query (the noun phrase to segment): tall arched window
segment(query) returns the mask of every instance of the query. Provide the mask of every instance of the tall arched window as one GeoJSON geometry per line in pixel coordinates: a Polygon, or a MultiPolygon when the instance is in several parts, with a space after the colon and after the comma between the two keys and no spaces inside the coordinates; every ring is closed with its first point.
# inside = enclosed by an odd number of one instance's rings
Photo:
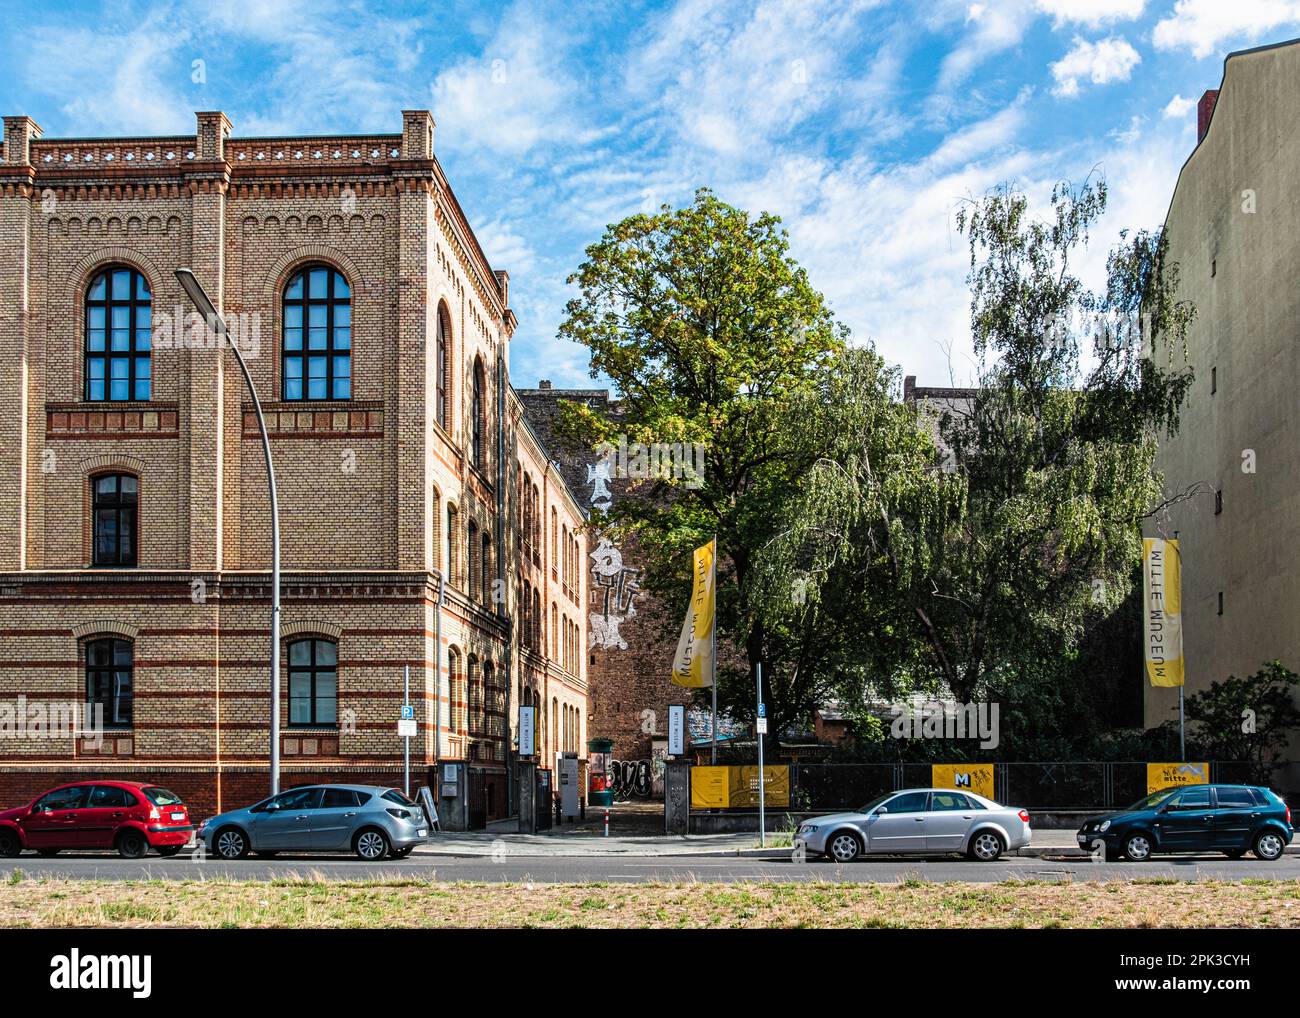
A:
{"type": "Polygon", "coordinates": [[[485,605],[491,604],[491,591],[493,580],[491,564],[491,555],[492,549],[490,532],[485,528],[481,536],[481,553],[480,557],[482,577],[481,585],[482,589],[482,600],[485,605]]]}
{"type": "Polygon", "coordinates": [[[544,654],[545,644],[542,638],[542,631],[544,623],[539,592],[535,587],[533,592],[532,621],[534,627],[532,644],[540,653],[544,654]]]}
{"type": "Polygon", "coordinates": [[[435,413],[437,422],[445,431],[450,429],[449,400],[449,379],[451,331],[450,326],[450,317],[445,304],[439,304],[436,327],[436,397],[435,413]]]}
{"type": "Polygon", "coordinates": [[[523,583],[523,589],[521,601],[519,608],[519,624],[520,642],[523,647],[529,647],[531,643],[531,623],[530,619],[531,607],[531,586],[526,579],[523,583]]]}
{"type": "Polygon", "coordinates": [[[433,561],[433,568],[445,575],[443,560],[442,513],[441,494],[435,486],[431,491],[432,511],[431,515],[432,523],[432,531],[430,549],[433,561]]]}
{"type": "Polygon", "coordinates": [[[283,396],[285,400],[351,399],[351,322],[350,289],[343,275],[329,266],[317,265],[304,268],[292,276],[285,288],[283,298],[283,396]]]}
{"type": "Polygon", "coordinates": [[[138,564],[138,482],[136,477],[126,474],[105,474],[92,478],[92,562],[94,566],[117,567],[132,567],[138,564]]]}
{"type": "Polygon", "coordinates": [[[470,429],[470,454],[472,466],[484,467],[484,448],[485,382],[482,361],[476,358],[472,378],[471,420],[470,429]]]}
{"type": "Polygon", "coordinates": [[[114,638],[102,638],[85,643],[86,661],[86,700],[92,709],[102,708],[104,726],[114,728],[130,727],[133,720],[133,645],[129,640],[114,638]]]}
{"type": "Polygon", "coordinates": [[[101,271],[92,278],[85,298],[85,400],[90,401],[116,401],[147,400],[151,399],[151,294],[149,285],[142,274],[130,267],[116,266],[101,271]]]}
{"type": "Polygon", "coordinates": [[[288,648],[289,670],[289,725],[314,726],[334,726],[337,720],[337,646],[332,640],[311,638],[291,642],[288,648]]]}
{"type": "Polygon", "coordinates": [[[457,555],[457,532],[458,514],[455,506],[449,503],[446,514],[446,582],[453,584],[459,583],[459,579],[457,555]]]}
{"type": "Polygon", "coordinates": [[[466,545],[468,574],[466,578],[466,592],[471,599],[481,597],[480,578],[480,564],[478,560],[478,527],[475,521],[471,519],[467,523],[467,532],[466,545]]]}
{"type": "Polygon", "coordinates": [[[468,718],[469,722],[468,731],[471,738],[483,735],[483,727],[484,715],[483,711],[484,703],[482,678],[477,657],[470,654],[467,665],[468,695],[468,718]]]}
{"type": "Polygon", "coordinates": [[[464,707],[463,678],[461,672],[459,651],[455,648],[450,648],[448,654],[448,728],[451,733],[456,734],[463,732],[462,713],[464,707]]]}

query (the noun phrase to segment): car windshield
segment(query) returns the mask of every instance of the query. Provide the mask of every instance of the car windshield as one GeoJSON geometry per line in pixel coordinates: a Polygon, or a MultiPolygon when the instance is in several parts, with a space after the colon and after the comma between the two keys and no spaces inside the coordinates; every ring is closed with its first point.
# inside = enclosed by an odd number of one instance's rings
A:
{"type": "Polygon", "coordinates": [[[167,789],[160,787],[154,786],[142,788],[142,792],[157,806],[167,806],[180,805],[184,802],[179,796],[167,789]]]}
{"type": "Polygon", "coordinates": [[[1151,793],[1129,806],[1127,811],[1139,811],[1153,808],[1171,794],[1172,789],[1163,789],[1151,793]]]}
{"type": "Polygon", "coordinates": [[[891,792],[880,796],[858,809],[857,812],[864,814],[870,813],[875,808],[892,797],[895,793],[891,792]]]}

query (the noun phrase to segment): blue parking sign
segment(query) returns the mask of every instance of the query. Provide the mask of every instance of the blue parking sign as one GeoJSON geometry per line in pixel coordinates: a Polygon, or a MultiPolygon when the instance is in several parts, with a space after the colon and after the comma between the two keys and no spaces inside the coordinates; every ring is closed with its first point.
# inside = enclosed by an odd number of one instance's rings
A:
{"type": "Polygon", "coordinates": [[[412,720],[414,717],[413,706],[405,703],[401,708],[401,720],[412,720]]]}

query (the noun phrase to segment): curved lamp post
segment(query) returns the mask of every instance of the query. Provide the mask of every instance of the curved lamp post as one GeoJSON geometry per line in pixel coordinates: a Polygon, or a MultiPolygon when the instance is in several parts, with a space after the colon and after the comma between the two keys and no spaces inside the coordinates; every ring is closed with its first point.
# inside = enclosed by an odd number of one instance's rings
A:
{"type": "Polygon", "coordinates": [[[236,343],[231,340],[225,323],[190,268],[177,268],[174,273],[182,288],[217,336],[228,341],[238,363],[253,403],[262,441],[266,466],[270,503],[272,559],[272,594],[270,660],[271,698],[270,713],[270,778],[272,795],[279,793],[280,765],[280,709],[281,691],[279,662],[280,656],[280,552],[277,490],[269,439],[260,402],[249,371],[236,343]]]}

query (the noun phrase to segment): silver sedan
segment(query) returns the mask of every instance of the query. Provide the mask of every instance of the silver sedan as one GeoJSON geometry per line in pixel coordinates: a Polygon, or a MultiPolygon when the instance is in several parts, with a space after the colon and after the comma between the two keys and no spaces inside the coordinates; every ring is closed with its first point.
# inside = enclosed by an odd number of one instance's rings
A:
{"type": "Polygon", "coordinates": [[[849,862],[864,854],[941,854],[960,853],[979,861],[994,861],[1004,852],[1029,845],[1031,832],[1028,813],[1024,809],[1006,807],[972,792],[930,788],[901,790],[884,795],[857,810],[810,818],[799,826],[794,838],[795,849],[822,855],[837,862],[849,862]]]}
{"type": "Polygon", "coordinates": [[[401,859],[429,838],[429,827],[423,808],[397,789],[378,786],[348,785],[325,785],[291,789],[246,808],[225,813],[204,821],[196,833],[209,853],[228,860],[243,858],[251,851],[260,856],[272,856],[280,852],[352,851],[363,860],[376,861],[389,857],[401,859]]]}

